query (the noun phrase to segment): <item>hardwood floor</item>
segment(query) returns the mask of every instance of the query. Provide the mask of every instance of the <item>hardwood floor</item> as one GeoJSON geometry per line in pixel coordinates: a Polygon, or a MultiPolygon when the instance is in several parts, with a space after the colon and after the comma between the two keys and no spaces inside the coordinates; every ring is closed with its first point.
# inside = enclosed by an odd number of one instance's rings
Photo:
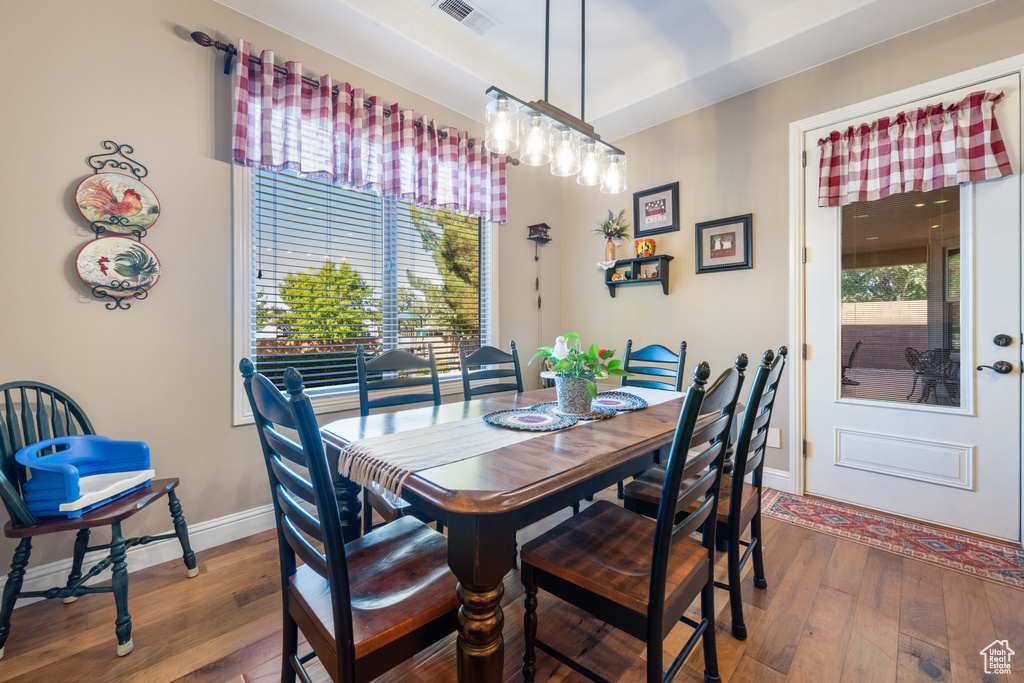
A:
{"type": "MultiPolygon", "coordinates": [[[[718,648],[722,680],[731,683],[801,681],[855,683],[939,681],[1000,683],[1024,680],[1024,654],[1012,660],[1013,675],[985,676],[979,651],[997,638],[1024,653],[1024,592],[773,520],[764,519],[767,590],[753,589],[747,566],[743,590],[749,639],[740,642],[730,637],[728,593],[716,590],[718,648]]],[[[130,574],[130,602],[135,650],[124,659],[115,656],[113,599],[106,595],[87,595],[72,604],[45,601],[17,609],[0,669],[0,682],[103,681],[271,683],[280,680],[280,604],[275,533],[266,532],[198,554],[201,575],[187,581],[182,562],[172,562],[130,574]]],[[[640,643],[541,592],[538,629],[544,637],[617,683],[643,683],[645,655],[640,643]]],[[[382,677],[379,681],[454,682],[453,635],[382,677]]],[[[505,579],[505,680],[520,681],[522,589],[515,571],[505,579]]],[[[586,680],[540,652],[537,681],[576,683],[586,680]]],[[[674,680],[689,683],[702,680],[702,658],[699,647],[674,680]]],[[[520,542],[537,535],[567,516],[568,510],[520,532],[520,542]]],[[[666,651],[673,654],[685,641],[689,629],[681,624],[666,641],[666,651]]],[[[614,488],[597,497],[614,501],[614,488]]],[[[321,669],[315,681],[330,680],[321,669]]],[[[724,576],[724,557],[718,571],[724,576]]]]}

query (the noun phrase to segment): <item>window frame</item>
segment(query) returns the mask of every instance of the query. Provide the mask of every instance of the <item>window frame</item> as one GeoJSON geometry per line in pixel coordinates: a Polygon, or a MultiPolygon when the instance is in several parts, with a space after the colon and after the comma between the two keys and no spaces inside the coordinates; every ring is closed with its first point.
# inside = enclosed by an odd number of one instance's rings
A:
{"type": "MultiPolygon", "coordinates": [[[[240,361],[251,354],[252,309],[251,304],[252,261],[251,198],[251,169],[232,163],[232,281],[233,285],[232,308],[232,426],[254,424],[254,419],[238,366],[240,361]]],[[[481,222],[481,286],[486,302],[486,315],[481,315],[481,344],[494,345],[498,335],[498,293],[497,222],[481,222]]],[[[317,414],[359,409],[358,386],[354,385],[343,389],[312,389],[307,391],[317,414]]],[[[451,372],[440,376],[441,397],[462,394],[461,372],[451,372]]]]}

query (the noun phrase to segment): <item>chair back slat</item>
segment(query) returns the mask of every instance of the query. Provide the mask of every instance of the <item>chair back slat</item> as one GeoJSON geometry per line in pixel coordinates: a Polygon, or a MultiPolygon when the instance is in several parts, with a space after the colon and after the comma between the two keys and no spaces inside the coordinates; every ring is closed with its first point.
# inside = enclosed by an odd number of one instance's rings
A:
{"type": "Polygon", "coordinates": [[[30,445],[36,443],[40,440],[37,435],[35,425],[34,417],[30,401],[27,392],[27,387],[23,386],[19,388],[20,392],[21,419],[24,438],[24,445],[30,445]]]}
{"type": "Polygon", "coordinates": [[[776,355],[769,349],[764,353],[750,390],[748,405],[736,444],[734,471],[743,475],[733,477],[730,494],[729,518],[738,520],[744,503],[743,492],[745,475],[752,474],[752,483],[757,489],[756,496],[761,494],[765,446],[778,387],[781,382],[788,352],[784,345],[776,355]]]}
{"type": "Polygon", "coordinates": [[[719,414],[718,416],[696,427],[691,442],[691,449],[695,447],[713,440],[719,437],[725,432],[726,428],[731,421],[729,415],[725,414],[719,414]]]}
{"type": "Polygon", "coordinates": [[[302,467],[307,467],[306,456],[300,445],[295,443],[293,440],[282,434],[272,425],[267,425],[261,430],[272,453],[290,461],[302,467]]]}
{"type": "Polygon", "coordinates": [[[754,452],[754,457],[749,457],[745,467],[744,468],[744,476],[748,475],[755,471],[760,465],[763,459],[764,449],[762,448],[754,452]]]}
{"type": "Polygon", "coordinates": [[[699,496],[695,495],[686,505],[688,507],[690,503],[702,500],[701,504],[691,513],[682,518],[672,530],[672,537],[674,541],[688,537],[698,530],[706,523],[713,513],[715,506],[716,497],[706,495],[707,489],[714,485],[714,480],[719,474],[712,469],[701,479],[709,481],[702,481],[702,490],[699,496]]]}
{"type": "Polygon", "coordinates": [[[281,505],[282,511],[286,518],[293,523],[296,528],[306,535],[322,543],[323,537],[319,520],[297,502],[290,491],[283,486],[279,486],[275,493],[281,505]]]}
{"type": "MultiPolygon", "coordinates": [[[[296,570],[296,556],[329,581],[339,668],[346,680],[355,680],[355,656],[350,587],[340,515],[334,483],[312,405],[303,388],[301,375],[293,368],[288,368],[284,374],[287,397],[255,372],[255,367],[247,358],[239,363],[245,386],[254,414],[270,482],[277,524],[282,576],[282,590],[287,591],[289,580],[296,570]],[[261,403],[265,406],[277,406],[274,414],[297,433],[298,444],[280,434],[275,425],[261,410],[256,398],[257,390],[268,387],[274,392],[261,403]],[[285,459],[295,463],[305,463],[308,482],[288,466],[285,459]],[[299,504],[298,499],[315,504],[317,525],[313,524],[312,515],[299,504]],[[322,553],[313,546],[304,534],[323,543],[322,553]],[[282,401],[289,414],[283,416],[282,401]]],[[[431,352],[431,365],[436,366],[431,352]]]]}
{"type": "Polygon", "coordinates": [[[66,414],[66,408],[61,401],[60,403],[55,396],[50,395],[51,419],[52,433],[54,437],[62,437],[67,436],[65,424],[67,419],[62,415],[66,414]]]}
{"type": "Polygon", "coordinates": [[[280,486],[282,486],[289,492],[310,504],[315,505],[315,497],[312,486],[307,480],[287,466],[281,459],[280,456],[272,455],[270,462],[270,466],[280,486]]]}
{"type": "MultiPolygon", "coordinates": [[[[36,424],[39,442],[52,438],[52,434],[50,424],[50,417],[45,404],[43,394],[38,388],[35,393],[36,409],[36,424]]],[[[52,452],[52,449],[46,449],[40,454],[52,452]]]]}
{"type": "Polygon", "coordinates": [[[258,413],[263,417],[263,424],[270,423],[286,427],[290,429],[295,429],[294,418],[286,397],[282,393],[271,381],[261,374],[255,374],[251,382],[251,392],[254,415],[258,413]]]}
{"type": "Polygon", "coordinates": [[[283,517],[282,522],[283,534],[291,550],[306,564],[324,578],[330,580],[328,565],[325,558],[300,532],[295,523],[295,519],[290,517],[283,517]]]}
{"type": "Polygon", "coordinates": [[[469,401],[474,396],[512,390],[523,392],[520,363],[514,339],[510,344],[510,353],[492,346],[481,346],[467,356],[463,342],[459,342],[459,354],[464,396],[464,400],[469,401]],[[473,382],[514,376],[515,382],[496,383],[473,386],[473,382]],[[480,366],[492,366],[511,363],[511,368],[483,368],[480,366]],[[472,370],[473,366],[481,369],[472,370]]]}
{"type": "Polygon", "coordinates": [[[666,390],[682,391],[683,378],[686,350],[686,341],[681,342],[678,354],[661,345],[650,345],[636,351],[632,351],[632,339],[627,342],[622,369],[634,375],[642,375],[642,377],[623,376],[620,382],[621,386],[629,386],[651,388],[666,390]],[[670,369],[658,366],[638,365],[637,362],[669,364],[675,366],[670,369]],[[659,381],[658,377],[666,378],[659,381]]]}
{"type": "Polygon", "coordinates": [[[440,388],[436,361],[432,344],[428,344],[428,359],[423,359],[405,350],[395,349],[389,350],[377,357],[367,361],[362,344],[357,346],[357,373],[361,416],[368,416],[371,409],[431,401],[436,406],[441,404],[440,388]],[[380,398],[369,398],[372,391],[411,387],[416,386],[429,386],[432,390],[428,393],[417,392],[401,394],[389,394],[380,398]],[[368,379],[371,373],[416,373],[425,370],[429,371],[429,376],[401,374],[397,376],[373,380],[368,379]]]}

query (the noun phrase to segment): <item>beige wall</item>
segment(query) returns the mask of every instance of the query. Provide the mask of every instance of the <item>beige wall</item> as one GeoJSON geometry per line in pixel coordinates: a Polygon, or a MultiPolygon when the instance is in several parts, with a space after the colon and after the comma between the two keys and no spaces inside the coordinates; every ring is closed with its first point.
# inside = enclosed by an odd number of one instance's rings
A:
{"type": "MultiPolygon", "coordinates": [[[[308,72],[325,73],[479,135],[482,125],[209,0],[0,2],[5,67],[0,115],[0,204],[3,208],[0,286],[3,292],[0,332],[0,380],[33,379],[57,385],[81,403],[101,433],[115,438],[147,440],[157,474],[182,478],[180,492],[187,519],[194,524],[269,503],[269,494],[254,427],[231,427],[232,345],[232,212],[229,154],[230,79],[222,73],[223,55],[195,45],[188,34],[197,29],[230,43],[244,36],[256,50],[272,48],[280,58],[299,60],[308,72]],[[133,145],[150,172],[146,180],[162,200],[162,217],[145,241],[161,259],[163,275],[149,298],[127,311],[107,311],[76,278],[73,258],[91,236],[73,203],[73,190],[89,170],[84,162],[106,138],[133,145]]],[[[538,323],[533,285],[533,245],[525,240],[525,225],[557,217],[557,195],[550,185],[512,171],[510,223],[500,229],[498,244],[501,301],[500,340],[519,335],[524,354],[536,346],[538,323]]],[[[57,542],[38,541],[32,566],[70,555],[70,537],[57,542]]],[[[131,533],[151,533],[171,528],[162,505],[130,525],[131,533]]],[[[557,283],[556,260],[546,248],[542,281],[552,289],[557,283]]],[[[557,289],[545,297],[546,316],[558,314],[557,289]]],[[[13,545],[0,543],[0,557],[9,557],[13,545]]]]}
{"type": "MultiPolygon", "coordinates": [[[[613,197],[567,184],[561,223],[565,225],[563,253],[575,257],[563,259],[562,328],[582,333],[585,341],[622,348],[631,335],[635,344],[688,342],[687,366],[708,359],[715,376],[743,351],[754,361],[764,350],[788,343],[788,123],[1024,52],[1024,3],[1014,0],[998,1],[616,141],[628,153],[630,193],[613,197]],[[655,285],[621,288],[612,300],[594,264],[604,251],[600,238],[588,232],[608,210],[631,209],[632,192],[674,182],[680,182],[681,231],[655,236],[659,253],[673,254],[670,292],[666,298],[655,285]],[[695,275],[694,223],[753,212],[754,269],[695,275]]],[[[790,437],[784,430],[783,450],[769,449],[767,466],[786,470],[790,437]]],[[[790,387],[784,381],[773,426],[786,429],[790,387]]]]}

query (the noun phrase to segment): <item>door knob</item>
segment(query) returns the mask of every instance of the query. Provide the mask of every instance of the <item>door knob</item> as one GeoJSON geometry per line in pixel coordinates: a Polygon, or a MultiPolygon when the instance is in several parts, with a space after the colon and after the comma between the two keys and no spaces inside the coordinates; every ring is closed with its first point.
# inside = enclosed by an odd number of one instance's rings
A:
{"type": "Polygon", "coordinates": [[[998,346],[1003,347],[1009,346],[1013,343],[1013,339],[1010,335],[1004,334],[997,334],[993,339],[993,343],[998,346]]]}
{"type": "Polygon", "coordinates": [[[1007,374],[1013,371],[1013,365],[1006,361],[997,361],[991,365],[979,365],[976,369],[980,371],[985,368],[991,369],[1000,374],[1007,374]]]}

